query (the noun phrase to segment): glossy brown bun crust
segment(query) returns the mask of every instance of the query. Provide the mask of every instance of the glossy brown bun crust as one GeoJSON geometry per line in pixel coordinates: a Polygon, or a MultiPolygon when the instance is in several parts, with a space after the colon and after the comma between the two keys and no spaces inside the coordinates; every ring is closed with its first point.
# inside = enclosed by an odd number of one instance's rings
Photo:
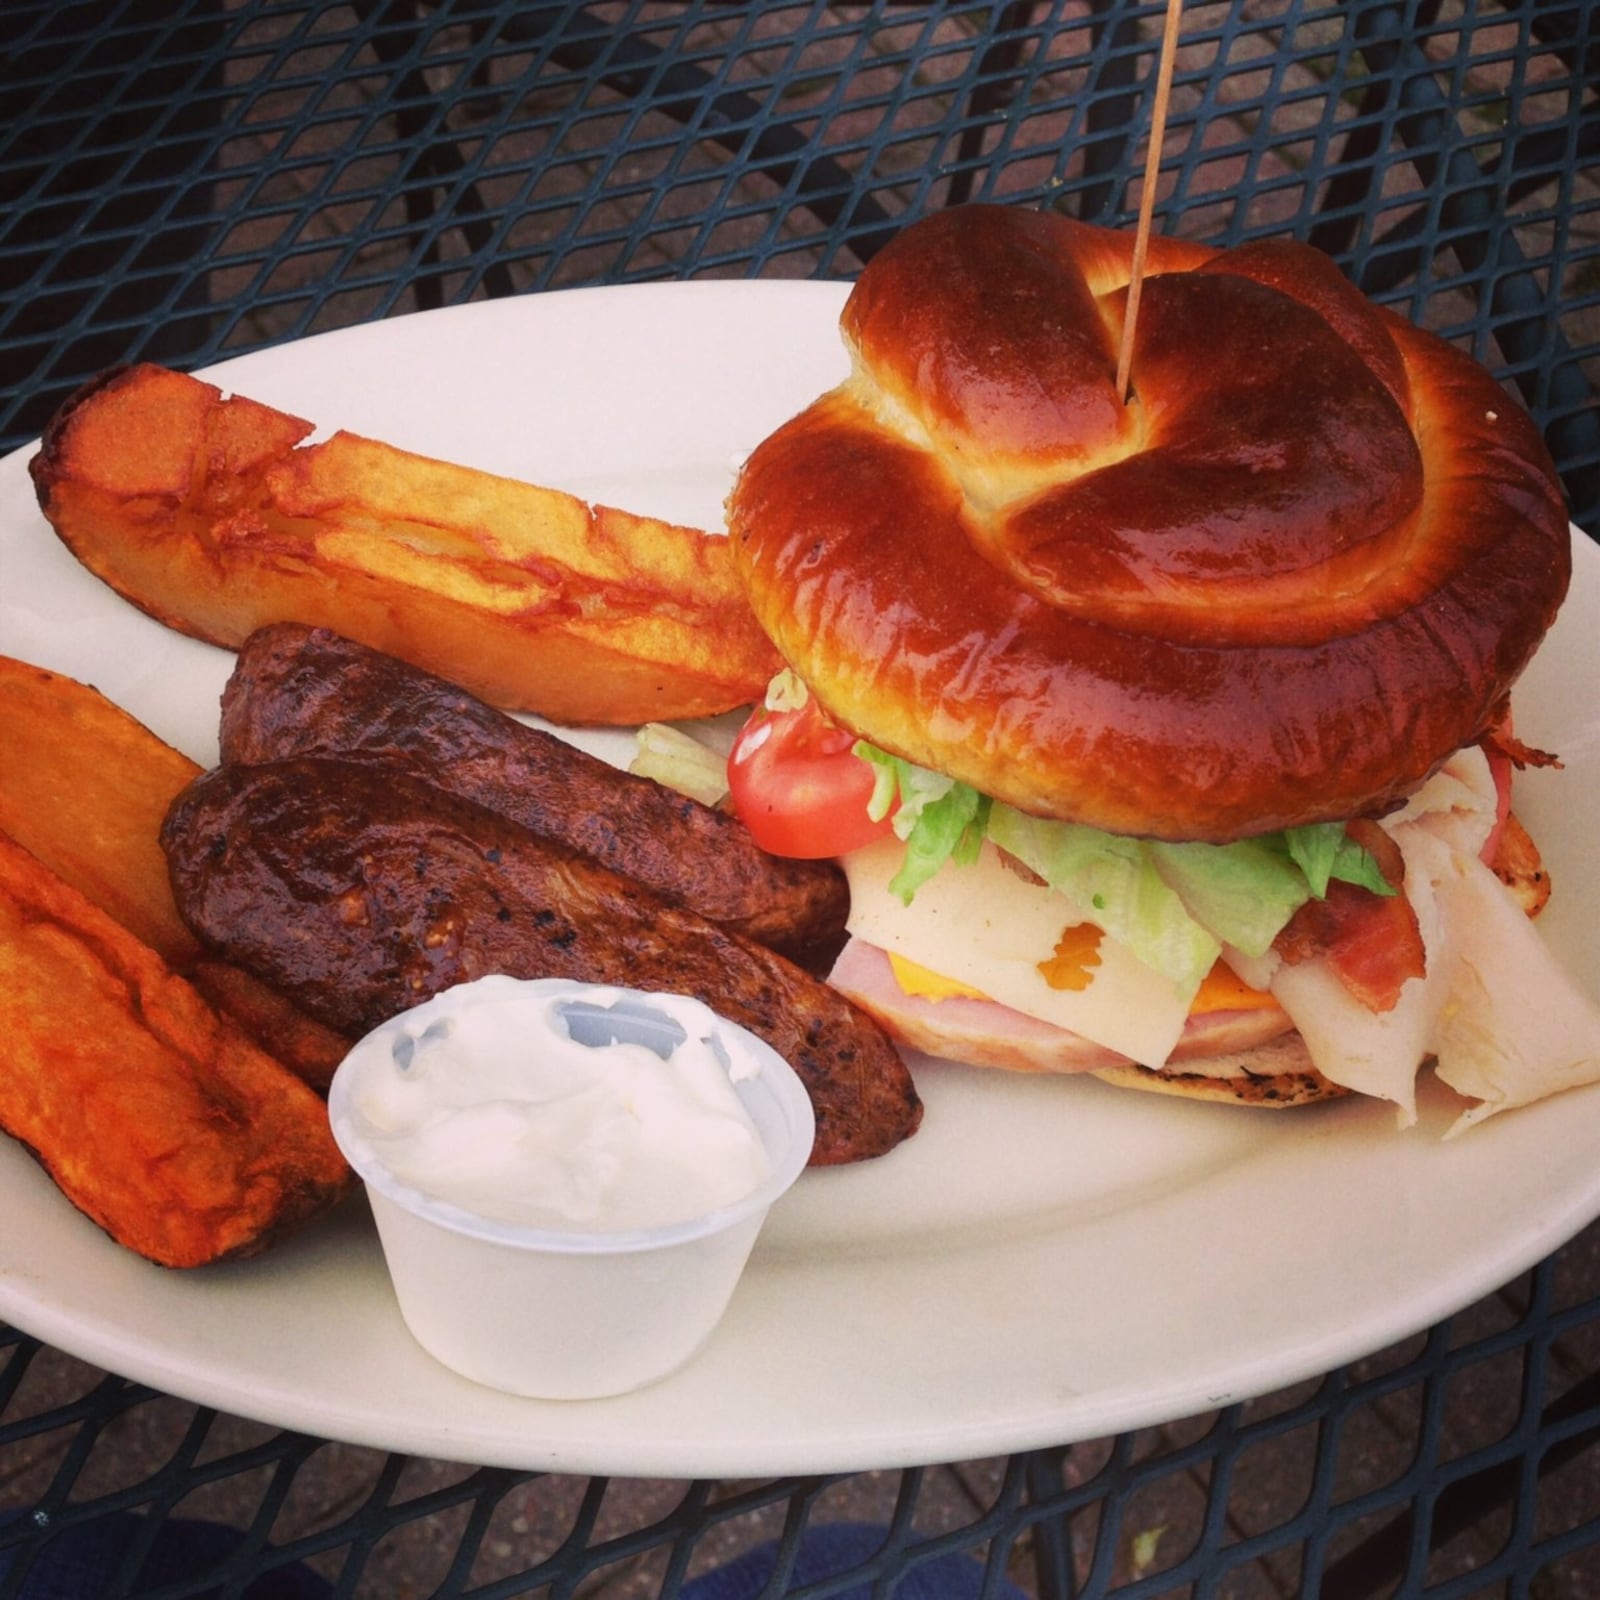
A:
{"type": "Polygon", "coordinates": [[[1133,236],[1026,209],[972,205],[933,215],[906,230],[863,271],[841,318],[853,376],[759,445],[744,468],[727,507],[736,557],[757,616],[784,656],[838,720],[874,743],[1033,813],[1154,837],[1213,841],[1391,809],[1453,751],[1484,734],[1552,620],[1570,578],[1570,536],[1559,483],[1534,425],[1480,365],[1367,301],[1322,254],[1288,241],[1221,252],[1161,237],[1152,240],[1138,316],[1129,405],[1117,399],[1114,377],[1133,236]]]}

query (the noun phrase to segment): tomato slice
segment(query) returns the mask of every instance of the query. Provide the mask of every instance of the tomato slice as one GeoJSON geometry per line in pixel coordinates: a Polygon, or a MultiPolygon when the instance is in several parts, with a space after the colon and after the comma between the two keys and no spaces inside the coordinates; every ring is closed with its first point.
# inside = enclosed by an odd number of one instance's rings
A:
{"type": "Polygon", "coordinates": [[[728,761],[728,782],[733,808],[762,848],[772,854],[807,859],[840,856],[874,841],[891,831],[889,817],[875,822],[867,813],[876,780],[872,766],[854,753],[855,736],[835,724],[813,698],[797,709],[778,711],[757,709],[736,737],[728,761]]]}

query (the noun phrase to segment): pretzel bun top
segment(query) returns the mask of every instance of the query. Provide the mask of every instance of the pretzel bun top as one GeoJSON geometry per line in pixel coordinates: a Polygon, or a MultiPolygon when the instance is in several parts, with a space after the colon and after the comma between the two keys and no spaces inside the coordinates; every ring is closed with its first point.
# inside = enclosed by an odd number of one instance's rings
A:
{"type": "Polygon", "coordinates": [[[1282,241],[1225,251],[1154,237],[1140,293],[1128,404],[1116,395],[1115,367],[1131,272],[1132,236],[1029,210],[972,204],[933,215],[904,231],[863,270],[841,317],[852,375],[760,444],[745,464],[727,506],[735,556],[757,617],[791,666],[839,721],[873,743],[1033,813],[1161,839],[1224,841],[1293,825],[1383,813],[1498,718],[1512,684],[1552,622],[1570,577],[1570,537],[1558,478],[1533,423],[1483,368],[1448,344],[1371,304],[1316,250],[1282,241]]]}

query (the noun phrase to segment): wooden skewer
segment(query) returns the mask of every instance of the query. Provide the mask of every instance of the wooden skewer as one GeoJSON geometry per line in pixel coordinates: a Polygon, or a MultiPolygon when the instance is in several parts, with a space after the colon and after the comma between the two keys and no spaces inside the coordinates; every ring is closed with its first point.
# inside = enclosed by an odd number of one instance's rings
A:
{"type": "Polygon", "coordinates": [[[1117,394],[1122,404],[1127,404],[1134,336],[1155,199],[1183,0],[1167,0],[1151,129],[1141,189],[1141,198],[1116,377],[1117,394]]]}

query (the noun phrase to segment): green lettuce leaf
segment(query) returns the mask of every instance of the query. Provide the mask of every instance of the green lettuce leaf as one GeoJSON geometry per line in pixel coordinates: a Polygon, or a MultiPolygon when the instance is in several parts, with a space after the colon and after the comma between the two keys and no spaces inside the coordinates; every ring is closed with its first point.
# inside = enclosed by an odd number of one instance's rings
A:
{"type": "Polygon", "coordinates": [[[1328,823],[1288,829],[1281,835],[1289,853],[1306,877],[1312,896],[1322,898],[1326,896],[1328,884],[1333,880],[1352,882],[1383,896],[1396,892],[1383,876],[1372,854],[1350,837],[1341,823],[1328,823]]]}
{"type": "Polygon", "coordinates": [[[1158,870],[1152,855],[1142,842],[1074,824],[1042,820],[997,803],[991,810],[989,836],[994,842],[1080,906],[1086,916],[1152,968],[1167,975],[1182,992],[1193,994],[1221,952],[1221,941],[1192,915],[1158,870]]]}
{"type": "Polygon", "coordinates": [[[1147,842],[1144,847],[1158,870],[1185,906],[1187,912],[1216,935],[1220,941],[1255,957],[1264,954],[1295,912],[1312,896],[1307,879],[1278,838],[1267,837],[1226,844],[1147,842]]]}
{"type": "Polygon", "coordinates": [[[1393,893],[1372,856],[1337,823],[1304,827],[1229,844],[1165,843],[1113,835],[1087,826],[1027,816],[967,786],[861,742],[854,749],[876,769],[871,814],[879,819],[897,804],[893,828],[906,847],[903,863],[891,886],[905,902],[947,862],[971,862],[986,836],[1079,906],[1086,916],[1181,988],[1197,987],[1225,944],[1259,957],[1305,901],[1325,897],[1330,881],[1348,881],[1382,894],[1393,893]]]}
{"type": "Polygon", "coordinates": [[[907,845],[903,863],[889,887],[909,905],[917,889],[950,860],[962,865],[976,859],[984,838],[991,807],[989,798],[969,786],[862,743],[855,745],[855,753],[875,767],[875,788],[867,810],[874,821],[882,818],[898,798],[899,806],[893,820],[894,832],[907,845]]]}

